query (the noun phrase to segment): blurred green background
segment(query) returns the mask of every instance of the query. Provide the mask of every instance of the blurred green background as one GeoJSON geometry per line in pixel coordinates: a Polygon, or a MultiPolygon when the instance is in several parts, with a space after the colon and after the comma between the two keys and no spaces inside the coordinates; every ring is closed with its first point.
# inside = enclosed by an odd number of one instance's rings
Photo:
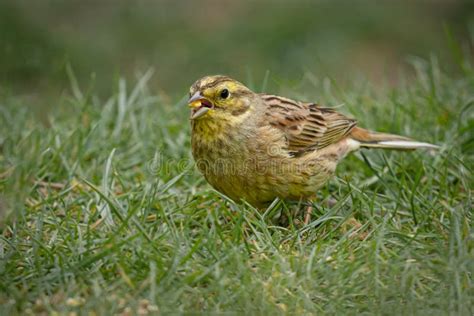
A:
{"type": "Polygon", "coordinates": [[[66,69],[70,65],[82,89],[105,95],[115,89],[118,76],[133,79],[152,67],[155,71],[151,85],[158,92],[171,98],[183,96],[192,82],[201,76],[218,73],[231,75],[247,83],[261,83],[268,73],[270,84],[284,84],[290,87],[305,78],[317,78],[330,77],[342,83],[359,75],[375,83],[395,83],[401,72],[410,72],[409,61],[413,56],[427,58],[432,54],[437,56],[446,68],[453,63],[456,51],[469,43],[474,17],[473,1],[277,1],[59,1],[0,1],[0,85],[3,94],[28,96],[34,98],[53,100],[57,95],[68,91],[70,84],[66,69]],[[460,47],[451,46],[453,39],[460,47]]]}

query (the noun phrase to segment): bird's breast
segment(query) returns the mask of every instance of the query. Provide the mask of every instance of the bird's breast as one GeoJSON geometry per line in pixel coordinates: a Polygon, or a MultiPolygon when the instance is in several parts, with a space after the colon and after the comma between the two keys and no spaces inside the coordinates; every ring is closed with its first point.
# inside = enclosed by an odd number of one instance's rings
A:
{"type": "Polygon", "coordinates": [[[199,129],[193,128],[192,141],[193,156],[197,167],[211,185],[216,189],[236,201],[244,199],[254,205],[259,205],[261,201],[271,201],[275,196],[274,188],[277,182],[284,181],[284,173],[280,174],[272,169],[278,169],[280,147],[275,140],[262,134],[259,128],[246,129],[242,127],[235,129],[231,128],[212,138],[202,137],[199,129]]]}

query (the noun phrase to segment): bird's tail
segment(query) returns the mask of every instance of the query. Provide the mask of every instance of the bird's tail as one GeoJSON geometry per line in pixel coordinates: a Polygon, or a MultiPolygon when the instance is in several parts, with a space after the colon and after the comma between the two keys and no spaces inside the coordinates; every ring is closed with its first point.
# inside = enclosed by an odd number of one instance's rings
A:
{"type": "Polygon", "coordinates": [[[359,127],[355,127],[349,134],[349,138],[350,138],[358,142],[360,147],[367,148],[381,148],[385,149],[408,150],[422,148],[434,149],[438,149],[440,147],[429,143],[416,141],[409,138],[397,135],[370,131],[359,127]]]}

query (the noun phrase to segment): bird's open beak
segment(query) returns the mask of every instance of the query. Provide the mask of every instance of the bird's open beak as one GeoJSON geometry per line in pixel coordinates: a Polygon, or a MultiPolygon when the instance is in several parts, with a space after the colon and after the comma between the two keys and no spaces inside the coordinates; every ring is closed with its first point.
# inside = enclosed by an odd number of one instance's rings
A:
{"type": "Polygon", "coordinates": [[[203,116],[205,114],[211,109],[213,108],[213,104],[208,100],[201,95],[199,91],[189,98],[188,103],[189,106],[192,110],[191,116],[191,120],[193,120],[203,116]]]}

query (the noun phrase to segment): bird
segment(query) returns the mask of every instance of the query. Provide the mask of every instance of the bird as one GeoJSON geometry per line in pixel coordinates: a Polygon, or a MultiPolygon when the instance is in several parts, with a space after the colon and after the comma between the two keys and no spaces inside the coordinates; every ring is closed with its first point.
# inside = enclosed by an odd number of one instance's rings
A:
{"type": "MultiPolygon", "coordinates": [[[[264,209],[277,198],[287,201],[314,201],[317,191],[334,175],[337,165],[348,154],[363,148],[407,150],[422,148],[435,149],[439,147],[429,143],[416,141],[404,136],[371,131],[358,126],[357,121],[348,117],[332,108],[309,102],[303,102],[275,95],[263,93],[256,93],[238,81],[223,75],[204,76],[190,86],[188,105],[190,107],[191,141],[192,154],[197,168],[212,187],[237,203],[245,201],[257,209],[264,209]]],[[[305,223],[310,219],[312,207],[308,206],[305,223]]]]}

